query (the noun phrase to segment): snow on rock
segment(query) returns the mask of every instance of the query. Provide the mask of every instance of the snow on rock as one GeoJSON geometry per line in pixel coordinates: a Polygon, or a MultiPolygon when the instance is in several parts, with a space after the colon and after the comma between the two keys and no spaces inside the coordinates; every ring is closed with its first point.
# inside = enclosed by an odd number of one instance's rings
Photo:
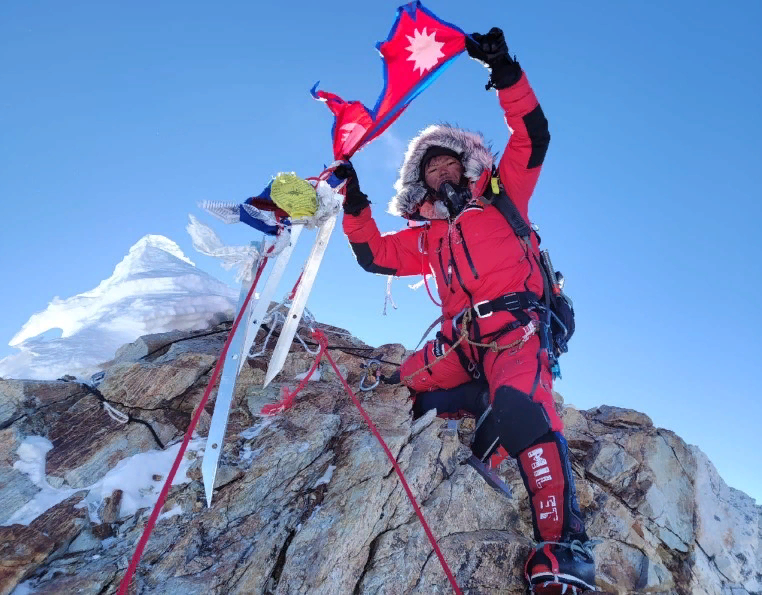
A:
{"type": "Polygon", "coordinates": [[[183,511],[181,505],[176,505],[169,510],[159,515],[158,520],[159,521],[165,520],[182,514],[183,511]]]}
{"type": "Polygon", "coordinates": [[[35,592],[34,584],[33,586],[34,581],[29,580],[21,583],[13,590],[12,595],[33,595],[35,592]]]}
{"type": "Polygon", "coordinates": [[[315,488],[321,485],[330,483],[333,473],[336,468],[335,465],[329,465],[324,474],[318,479],[314,485],[315,488]]]}
{"type": "Polygon", "coordinates": [[[247,428],[238,434],[247,440],[251,440],[256,437],[275,420],[271,417],[263,417],[257,425],[247,428]]]}
{"type": "Polygon", "coordinates": [[[21,351],[0,360],[0,376],[8,378],[55,379],[65,374],[84,375],[97,371],[100,365],[113,358],[117,349],[143,335],[177,330],[196,330],[206,328],[212,320],[233,316],[238,292],[196,268],[174,241],[159,235],[146,235],[130,248],[129,252],[115,268],[113,274],[90,291],[65,299],[55,297],[44,311],[32,315],[8,344],[21,351]]]}
{"type": "MultiPolygon", "coordinates": [[[[81,489],[63,488],[57,489],[49,485],[45,475],[45,456],[54,446],[45,438],[37,436],[28,436],[17,449],[18,460],[13,467],[27,474],[31,481],[41,489],[32,500],[13,514],[3,525],[23,524],[28,525],[38,517],[76,492],[84,490],[89,491],[81,506],[86,506],[92,522],[99,523],[98,512],[104,500],[112,495],[115,490],[121,490],[122,494],[119,518],[130,517],[139,509],[153,507],[180,448],[180,442],[162,451],[154,450],[137,454],[122,460],[101,479],[90,486],[81,489]]],[[[186,474],[190,465],[203,447],[204,439],[196,439],[191,441],[172,484],[177,485],[190,481],[186,474]]],[[[162,516],[169,515],[170,511],[162,516]]]]}
{"type": "MultiPolygon", "coordinates": [[[[321,380],[321,372],[319,368],[309,377],[308,381],[317,381],[321,380]]],[[[307,370],[306,372],[298,374],[294,376],[294,380],[301,381],[305,379],[309,373],[307,370]]]]}
{"type": "Polygon", "coordinates": [[[32,436],[26,438],[17,451],[20,460],[14,464],[14,468],[27,474],[34,483],[38,485],[44,480],[45,474],[45,457],[48,451],[52,449],[53,445],[48,439],[38,436],[32,436]]]}
{"type": "Polygon", "coordinates": [[[28,436],[17,449],[19,460],[14,463],[13,468],[26,474],[29,478],[40,490],[31,501],[15,512],[3,525],[21,524],[27,525],[47,510],[58,504],[79,490],[68,488],[58,489],[51,487],[46,478],[45,471],[46,455],[53,448],[53,444],[46,438],[38,436],[28,436]]]}
{"type": "MultiPolygon", "coordinates": [[[[122,498],[119,518],[129,517],[142,508],[153,507],[157,500],[162,487],[180,448],[180,442],[162,451],[154,450],[137,454],[121,461],[103,478],[88,488],[89,492],[85,499],[92,519],[98,523],[97,511],[104,499],[110,496],[116,490],[122,490],[122,498]]],[[[205,439],[197,439],[191,441],[171,485],[180,485],[190,481],[186,474],[190,465],[205,443],[205,439]]]]}

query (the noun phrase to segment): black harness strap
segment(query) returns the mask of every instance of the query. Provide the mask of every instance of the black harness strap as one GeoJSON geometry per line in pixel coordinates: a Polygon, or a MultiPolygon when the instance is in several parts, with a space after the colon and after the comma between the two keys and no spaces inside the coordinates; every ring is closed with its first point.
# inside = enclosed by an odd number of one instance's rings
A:
{"type": "Polygon", "coordinates": [[[497,330],[490,333],[487,333],[482,337],[484,341],[489,341],[489,342],[497,340],[504,335],[525,325],[520,322],[516,320],[504,326],[497,330]]]}
{"type": "MultiPolygon", "coordinates": [[[[457,345],[454,349],[456,355],[463,369],[470,373],[473,379],[477,380],[481,378],[480,366],[471,361],[467,356],[461,345],[457,345]]],[[[441,332],[437,332],[437,339],[452,349],[454,342],[449,340],[441,332]]]]}
{"type": "Polygon", "coordinates": [[[528,239],[532,232],[531,228],[508,195],[503,192],[494,197],[493,204],[507,221],[518,237],[522,239],[528,239]]]}
{"type": "Polygon", "coordinates": [[[518,315],[519,313],[526,317],[524,324],[529,324],[529,318],[525,311],[537,306],[540,302],[538,297],[532,292],[513,292],[492,300],[475,304],[473,308],[474,314],[479,318],[490,317],[493,313],[505,311],[510,312],[516,316],[517,320],[521,320],[518,315]]]}

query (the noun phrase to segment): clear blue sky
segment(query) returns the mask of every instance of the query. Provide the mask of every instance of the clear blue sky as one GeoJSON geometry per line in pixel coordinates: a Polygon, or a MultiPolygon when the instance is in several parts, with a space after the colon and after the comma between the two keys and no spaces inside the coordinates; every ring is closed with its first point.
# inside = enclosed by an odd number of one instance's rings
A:
{"type": "MultiPolygon", "coordinates": [[[[760,191],[761,4],[755,0],[720,2],[527,2],[431,0],[426,6],[465,30],[482,32],[500,25],[535,88],[551,125],[551,148],[530,210],[576,304],[578,330],[562,363],[564,379],[556,386],[568,401],[583,409],[603,403],[638,409],[706,451],[728,483],[762,499],[762,450],[757,442],[762,408],[758,385],[760,322],[760,191]]],[[[381,65],[373,44],[386,36],[399,2],[336,3],[294,2],[51,2],[10,0],[0,4],[0,197],[3,207],[0,272],[3,282],[0,357],[12,352],[5,344],[31,314],[44,308],[55,295],[66,297],[95,287],[143,234],[154,233],[172,237],[199,266],[232,283],[215,261],[196,255],[184,230],[189,212],[212,224],[227,243],[243,243],[257,237],[248,227],[219,225],[195,207],[203,199],[237,201],[258,192],[278,170],[314,176],[330,158],[330,112],[307,93],[318,78],[323,89],[373,105],[381,88],[381,65]]],[[[386,231],[402,228],[403,221],[384,213],[407,140],[428,123],[446,121],[483,132],[500,149],[508,137],[494,93],[483,91],[487,71],[463,56],[409,108],[389,132],[354,159],[363,189],[370,195],[380,227],[386,231]]],[[[351,329],[369,343],[401,342],[411,348],[438,313],[424,292],[407,290],[407,280],[395,280],[394,295],[401,309],[381,317],[385,280],[358,268],[341,233],[337,228],[309,304],[319,319],[351,329]]],[[[297,255],[304,258],[310,234],[297,255]]]]}

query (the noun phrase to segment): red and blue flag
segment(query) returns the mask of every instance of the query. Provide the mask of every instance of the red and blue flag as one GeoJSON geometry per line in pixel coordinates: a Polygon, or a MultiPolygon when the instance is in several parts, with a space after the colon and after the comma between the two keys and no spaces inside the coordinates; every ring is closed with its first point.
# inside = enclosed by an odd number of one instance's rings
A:
{"type": "MultiPolygon", "coordinates": [[[[384,87],[372,111],[358,101],[345,101],[337,95],[317,90],[317,83],[311,91],[314,98],[325,102],[335,117],[332,133],[334,159],[338,161],[352,157],[356,152],[383,133],[401,114],[410,103],[440,75],[465,48],[465,33],[459,28],[442,20],[417,1],[398,7],[397,16],[386,40],[375,44],[383,60],[384,87]]],[[[288,224],[288,215],[272,202],[269,184],[259,195],[248,198],[240,207],[240,220],[265,233],[275,235],[279,225],[265,216],[272,211],[282,224],[288,224]]],[[[338,163],[334,163],[320,175],[336,188],[340,181],[330,176],[338,163]]]]}
{"type": "Polygon", "coordinates": [[[375,45],[382,56],[384,73],[384,88],[373,110],[368,110],[360,101],[345,101],[337,95],[317,90],[317,83],[311,91],[314,98],[325,102],[335,117],[332,133],[334,160],[349,158],[387,129],[413,100],[440,75],[465,48],[465,33],[459,28],[440,19],[418,1],[399,7],[397,17],[386,40],[375,45]]]}

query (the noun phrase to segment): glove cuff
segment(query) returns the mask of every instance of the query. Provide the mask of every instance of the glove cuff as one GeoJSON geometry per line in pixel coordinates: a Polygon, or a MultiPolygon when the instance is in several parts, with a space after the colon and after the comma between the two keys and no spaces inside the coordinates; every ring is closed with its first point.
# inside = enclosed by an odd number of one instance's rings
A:
{"type": "Polygon", "coordinates": [[[351,200],[345,200],[343,207],[344,213],[348,215],[355,216],[359,215],[364,209],[370,205],[370,202],[365,194],[360,192],[359,194],[353,196],[351,200]]]}
{"type": "Polygon", "coordinates": [[[494,88],[498,90],[507,88],[517,83],[521,79],[522,71],[520,64],[506,55],[490,64],[491,74],[490,79],[486,87],[487,90],[494,88]]]}

